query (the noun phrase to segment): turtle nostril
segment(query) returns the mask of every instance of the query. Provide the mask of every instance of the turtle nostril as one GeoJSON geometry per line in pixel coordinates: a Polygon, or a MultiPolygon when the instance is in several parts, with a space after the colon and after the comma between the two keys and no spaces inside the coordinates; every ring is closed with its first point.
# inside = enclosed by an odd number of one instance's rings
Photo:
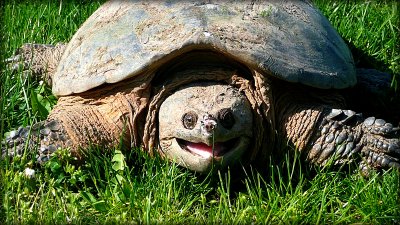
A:
{"type": "Polygon", "coordinates": [[[216,125],[212,124],[214,123],[208,123],[210,124],[206,124],[205,127],[208,132],[210,132],[215,129],[216,125]]]}
{"type": "Polygon", "coordinates": [[[207,133],[211,133],[215,128],[216,130],[217,124],[217,123],[215,119],[215,118],[210,115],[205,115],[203,118],[202,122],[201,120],[201,128],[207,132],[207,133]]]}

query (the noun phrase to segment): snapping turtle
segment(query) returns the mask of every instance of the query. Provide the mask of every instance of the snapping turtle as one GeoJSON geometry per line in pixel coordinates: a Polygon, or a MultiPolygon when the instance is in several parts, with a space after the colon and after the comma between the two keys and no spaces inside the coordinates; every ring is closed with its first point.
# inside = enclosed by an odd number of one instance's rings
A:
{"type": "Polygon", "coordinates": [[[14,131],[5,139],[2,149],[3,154],[15,155],[21,153],[27,142],[31,147],[39,145],[37,161],[44,162],[59,148],[68,148],[78,157],[82,157],[80,150],[92,144],[113,147],[122,141],[127,148],[138,146],[152,154],[157,153],[190,169],[201,172],[209,172],[213,166],[221,167],[233,166],[239,163],[262,163],[272,154],[279,154],[279,149],[288,143],[303,154],[308,161],[323,165],[330,161],[340,164],[356,161],[364,171],[374,168],[400,167],[400,152],[399,129],[381,119],[373,117],[364,118],[361,114],[348,109],[340,89],[354,86],[360,78],[367,82],[375,82],[373,73],[357,72],[349,49],[321,13],[309,3],[301,1],[285,2],[249,2],[227,1],[218,2],[180,1],[151,2],[141,1],[116,1],[106,2],[85,22],[67,45],[25,45],[10,63],[15,63],[21,58],[30,63],[32,72],[40,76],[51,85],[54,95],[58,96],[58,102],[46,120],[32,126],[14,131]],[[34,138],[28,138],[30,132],[34,138]]]}

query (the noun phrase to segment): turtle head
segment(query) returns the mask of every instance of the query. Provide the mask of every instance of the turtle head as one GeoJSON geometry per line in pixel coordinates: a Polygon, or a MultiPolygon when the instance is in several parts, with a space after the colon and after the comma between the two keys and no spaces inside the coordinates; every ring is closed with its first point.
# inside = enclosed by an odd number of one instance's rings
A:
{"type": "Polygon", "coordinates": [[[235,88],[226,84],[221,84],[213,82],[200,82],[184,86],[168,97],[165,100],[161,105],[159,112],[159,137],[161,150],[167,158],[178,163],[183,166],[195,171],[206,173],[210,171],[213,167],[220,168],[226,167],[230,165],[238,164],[244,154],[249,148],[252,136],[252,112],[250,104],[244,94],[235,88]]]}

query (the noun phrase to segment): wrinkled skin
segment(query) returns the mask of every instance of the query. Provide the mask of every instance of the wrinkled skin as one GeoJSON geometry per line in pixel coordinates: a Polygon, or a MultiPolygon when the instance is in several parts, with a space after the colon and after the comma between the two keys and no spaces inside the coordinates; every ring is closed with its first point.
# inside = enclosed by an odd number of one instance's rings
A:
{"type": "MultiPolygon", "coordinates": [[[[168,158],[196,171],[205,172],[210,171],[210,165],[225,166],[242,161],[246,157],[247,143],[261,142],[268,147],[277,147],[279,143],[293,145],[310,162],[320,165],[325,165],[330,161],[339,165],[356,162],[363,173],[367,175],[370,169],[400,168],[400,148],[399,129],[381,119],[365,118],[361,114],[348,110],[341,110],[347,108],[339,91],[320,90],[281,81],[269,80],[263,74],[254,81],[248,80],[250,86],[254,82],[258,85],[254,92],[248,92],[246,98],[252,97],[253,122],[249,122],[253,127],[262,122],[268,130],[260,139],[253,136],[258,132],[251,133],[248,125],[244,125],[242,130],[244,139],[239,141],[238,146],[232,150],[224,150],[222,158],[218,149],[219,143],[238,136],[223,132],[220,120],[216,119],[221,109],[219,104],[214,104],[213,91],[202,90],[203,99],[208,99],[201,108],[194,107],[204,103],[200,101],[190,103],[182,96],[190,96],[179,91],[167,98],[161,108],[149,109],[149,114],[156,114],[160,112],[159,121],[159,142],[161,146],[160,153],[168,158]],[[189,108],[185,104],[192,105],[198,120],[191,131],[182,132],[182,118],[187,112],[179,107],[189,108]],[[192,145],[186,148],[173,140],[175,138],[185,138],[192,142],[201,142],[205,144],[192,145]],[[209,128],[214,127],[215,136],[214,157],[211,157],[209,146],[212,143],[209,128]],[[254,112],[261,116],[264,121],[255,122],[254,112]],[[164,118],[174,119],[164,124],[164,118]],[[210,108],[207,104],[215,106],[210,108]]],[[[92,143],[109,146],[117,146],[122,135],[127,147],[140,145],[142,136],[155,133],[149,130],[134,130],[142,127],[150,96],[151,81],[137,78],[76,95],[61,97],[47,120],[36,124],[31,128],[21,128],[12,132],[2,143],[2,154],[17,155],[22,153],[28,140],[28,147],[33,149],[39,144],[38,163],[46,161],[59,148],[69,148],[75,155],[80,156],[79,149],[92,143]],[[33,138],[29,139],[28,135],[31,130],[33,138]]],[[[54,48],[54,54],[49,53],[49,46],[45,45],[47,51],[37,51],[35,55],[39,56],[38,60],[33,59],[36,70],[48,72],[38,75],[48,82],[52,77],[52,65],[59,60],[61,48],[54,48]],[[44,57],[40,52],[52,55],[44,57]]],[[[249,115],[244,97],[226,93],[231,98],[225,103],[234,105],[224,107],[229,108],[234,112],[237,107],[243,107],[242,111],[249,115]],[[235,101],[243,103],[236,106],[235,101]]],[[[251,116],[245,116],[245,120],[234,120],[244,124],[251,120],[251,116]]],[[[264,155],[273,154],[272,152],[264,152],[265,148],[259,148],[259,153],[264,155]]],[[[265,160],[266,158],[256,156],[251,160],[265,160]]],[[[12,59],[8,61],[14,66],[17,61],[12,59]]],[[[211,70],[207,72],[211,75],[217,71],[211,70]]],[[[146,120],[152,125],[157,121],[146,120]]],[[[230,88],[227,83],[221,87],[230,88]]],[[[202,88],[212,88],[208,85],[202,88]]]]}
{"type": "Polygon", "coordinates": [[[196,83],[182,88],[171,95],[162,103],[159,113],[159,139],[162,152],[168,158],[175,161],[188,168],[199,172],[206,173],[210,171],[213,165],[225,167],[239,162],[249,145],[252,137],[252,112],[249,103],[244,95],[234,88],[228,85],[205,82],[203,83],[196,83]]]}

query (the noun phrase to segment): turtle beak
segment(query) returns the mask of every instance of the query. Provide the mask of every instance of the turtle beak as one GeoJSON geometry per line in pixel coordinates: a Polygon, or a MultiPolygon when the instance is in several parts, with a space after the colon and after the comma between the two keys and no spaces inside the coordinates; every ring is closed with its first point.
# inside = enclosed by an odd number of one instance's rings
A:
{"type": "Polygon", "coordinates": [[[204,135],[212,135],[213,131],[217,128],[217,122],[215,118],[211,115],[209,114],[205,114],[207,115],[204,115],[202,120],[200,121],[201,125],[200,125],[201,130],[204,135]]]}
{"type": "Polygon", "coordinates": [[[206,114],[200,122],[200,130],[201,134],[204,138],[203,139],[203,143],[209,146],[212,146],[214,139],[215,133],[214,133],[217,128],[218,124],[216,119],[211,115],[210,114],[206,114]]]}

